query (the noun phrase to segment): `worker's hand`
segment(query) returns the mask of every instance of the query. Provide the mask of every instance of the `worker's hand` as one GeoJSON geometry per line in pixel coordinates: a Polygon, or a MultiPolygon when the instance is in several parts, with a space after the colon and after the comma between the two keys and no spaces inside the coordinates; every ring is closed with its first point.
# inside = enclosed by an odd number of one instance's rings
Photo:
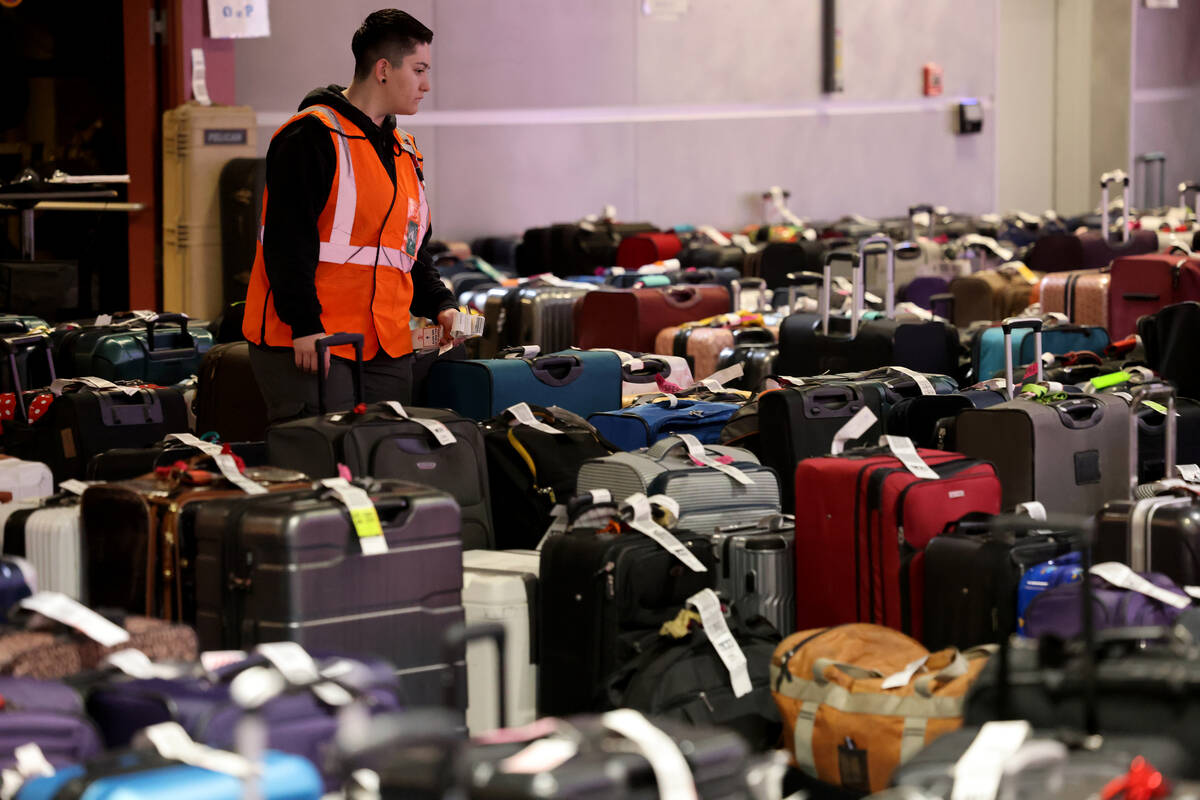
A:
{"type": "Polygon", "coordinates": [[[456,346],[462,343],[466,339],[462,338],[454,338],[452,334],[455,317],[455,309],[451,308],[442,311],[438,314],[437,319],[442,328],[442,336],[439,343],[441,347],[448,344],[456,346]]]}
{"type": "MultiPolygon", "coordinates": [[[[312,374],[316,374],[318,362],[315,344],[318,339],[323,338],[326,334],[321,332],[310,335],[293,339],[293,347],[295,354],[295,364],[301,371],[312,374]]],[[[330,353],[327,348],[324,353],[323,375],[328,376],[330,362],[330,353]]]]}

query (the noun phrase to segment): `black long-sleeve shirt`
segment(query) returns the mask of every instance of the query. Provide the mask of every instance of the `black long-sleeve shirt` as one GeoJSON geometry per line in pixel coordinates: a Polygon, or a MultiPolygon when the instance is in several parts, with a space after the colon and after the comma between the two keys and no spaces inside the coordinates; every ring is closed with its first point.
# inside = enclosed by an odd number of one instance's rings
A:
{"type": "MultiPolygon", "coordinates": [[[[322,332],[321,309],[315,286],[315,273],[319,257],[318,219],[329,198],[336,169],[337,154],[327,126],[318,118],[309,115],[291,123],[273,137],[266,158],[267,203],[263,242],[265,266],[277,314],[290,327],[295,338],[322,332]]],[[[395,118],[388,115],[380,127],[342,95],[343,87],[333,85],[311,91],[300,104],[298,111],[313,105],[326,105],[336,110],[360,128],[376,150],[392,181],[396,181],[394,147],[395,118]]],[[[441,281],[428,248],[432,229],[430,224],[411,271],[413,285],[412,314],[433,319],[440,311],[457,306],[454,296],[441,281]]]]}

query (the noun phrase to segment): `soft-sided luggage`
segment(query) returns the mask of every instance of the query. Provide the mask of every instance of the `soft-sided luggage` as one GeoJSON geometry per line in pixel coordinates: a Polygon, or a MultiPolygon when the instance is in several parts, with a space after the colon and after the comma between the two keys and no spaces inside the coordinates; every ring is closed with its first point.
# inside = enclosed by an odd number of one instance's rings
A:
{"type": "MultiPolygon", "coordinates": [[[[189,461],[202,453],[201,449],[185,443],[181,439],[191,440],[190,434],[177,434],[151,447],[139,448],[114,448],[96,455],[89,461],[86,472],[86,481],[120,481],[140,477],[163,467],[171,467],[182,461],[189,461]]],[[[215,447],[237,457],[245,467],[261,467],[267,464],[267,450],[264,441],[229,443],[212,442],[210,437],[204,443],[209,450],[215,447]]]]}
{"type": "Polygon", "coordinates": [[[1141,318],[1138,322],[1138,335],[1145,347],[1147,365],[1153,370],[1175,386],[1179,396],[1200,400],[1200,372],[1195,369],[1200,348],[1200,303],[1190,301],[1169,306],[1154,314],[1141,318]]]}
{"type": "MultiPolygon", "coordinates": [[[[1025,501],[1039,501],[1050,512],[1093,514],[1108,500],[1125,493],[1129,447],[1129,407],[1124,399],[1111,395],[1095,394],[1091,395],[1051,395],[1037,399],[1017,398],[986,408],[969,408],[959,412],[955,425],[955,444],[965,454],[994,463],[1003,487],[1003,507],[1008,510],[1025,501]]],[[[1034,318],[1005,320],[1001,327],[1006,346],[1013,330],[1033,330],[1034,353],[1042,352],[1042,320],[1034,318]]],[[[1011,377],[1011,349],[1006,370],[1011,377]]],[[[1040,358],[1032,357],[1040,369],[1040,358]]]]}
{"type": "Polygon", "coordinates": [[[795,585],[794,520],[790,515],[772,515],[752,524],[721,525],[706,534],[712,542],[717,564],[716,589],[724,601],[745,621],[758,616],[765,618],[780,635],[795,628],[795,585]]]}
{"type": "Polygon", "coordinates": [[[715,563],[708,538],[676,531],[671,550],[648,536],[632,530],[618,534],[580,530],[549,537],[542,546],[540,575],[542,612],[539,635],[539,715],[558,715],[605,709],[609,705],[604,688],[609,675],[636,655],[635,643],[674,617],[691,596],[715,583],[715,563]]]}
{"type": "Polygon", "coordinates": [[[57,372],[64,377],[97,377],[112,381],[136,379],[168,386],[198,372],[204,355],[212,346],[213,338],[204,321],[190,322],[186,314],[166,313],[127,316],[117,315],[108,324],[72,323],[54,333],[57,372]]]}
{"type": "Polygon", "coordinates": [[[78,762],[99,753],[104,745],[94,723],[85,715],[83,698],[76,690],[58,682],[24,678],[2,677],[0,681],[0,694],[5,702],[0,714],[0,768],[9,769],[16,763],[14,749],[28,743],[36,744],[50,763],[56,766],[78,762]]]}
{"type": "MultiPolygon", "coordinates": [[[[1043,313],[1063,313],[1073,324],[1109,329],[1109,319],[1111,268],[1105,267],[1092,270],[1075,270],[1048,274],[1041,280],[1039,300],[1043,313]]],[[[1020,309],[1003,317],[1021,314],[1020,309]]]]}
{"type": "Polygon", "coordinates": [[[694,384],[691,368],[684,357],[669,355],[629,353],[613,350],[621,360],[622,368],[622,404],[628,398],[643,394],[660,392],[659,382],[676,385],[679,389],[686,390],[694,384]]]}
{"type": "MultiPolygon", "coordinates": [[[[462,556],[458,506],[449,494],[417,484],[387,480],[360,482],[378,518],[380,535],[363,537],[371,526],[358,521],[367,511],[352,512],[337,495],[346,489],[327,487],[198,503],[195,516],[197,631],[205,649],[243,649],[265,641],[295,641],[311,652],[327,651],[377,656],[395,664],[408,705],[421,705],[441,696],[445,673],[461,673],[463,663],[445,664],[440,650],[441,633],[461,619],[462,556]],[[363,539],[377,539],[384,536],[380,552],[364,552],[363,539]]],[[[464,691],[458,708],[466,707],[464,691]]]]}
{"type": "Polygon", "coordinates": [[[721,286],[668,286],[670,287],[589,292],[579,303],[576,314],[576,344],[582,348],[612,348],[637,352],[652,352],[656,350],[655,337],[663,328],[724,313],[730,309],[730,292],[721,286]]]}
{"type": "Polygon", "coordinates": [[[54,481],[49,467],[43,463],[24,460],[7,456],[0,456],[0,493],[7,494],[10,500],[30,500],[48,496],[54,493],[54,481]]]}
{"type": "Polygon", "coordinates": [[[962,725],[963,698],[990,658],[988,649],[930,651],[910,637],[888,628],[867,623],[802,630],[787,637],[776,647],[771,664],[771,685],[783,719],[784,743],[795,767],[828,783],[859,792],[883,790],[895,768],[912,757],[928,743],[962,725]]]}
{"type": "MultiPolygon", "coordinates": [[[[81,299],[78,263],[74,261],[55,260],[18,261],[0,259],[0,307],[44,319],[58,320],[69,314],[78,313],[81,299]]],[[[86,306],[93,302],[90,287],[85,286],[83,296],[86,306]]]]}
{"type": "MultiPolygon", "coordinates": [[[[1136,577],[1150,584],[1160,594],[1150,596],[1140,589],[1132,589],[1110,581],[1094,573],[1088,577],[1093,608],[1092,623],[1096,631],[1115,629],[1173,628],[1183,609],[1191,605],[1191,597],[1162,572],[1136,573],[1136,577]]],[[[1082,580],[1062,583],[1036,595],[1025,608],[1023,616],[1024,635],[1034,639],[1049,636],[1067,640],[1077,637],[1083,632],[1080,620],[1083,593],[1082,580]]],[[[1112,562],[1095,565],[1100,569],[1125,566],[1112,562]]],[[[1128,567],[1124,567],[1124,575],[1135,575],[1128,567]]]]}
{"type": "Polygon", "coordinates": [[[427,484],[452,494],[462,510],[462,539],[464,548],[491,547],[494,542],[485,449],[477,424],[451,411],[437,408],[405,408],[394,402],[355,407],[352,411],[290,421],[269,427],[266,436],[268,463],[301,472],[315,479],[337,477],[343,464],[353,477],[370,477],[407,480],[427,484]]]}
{"type": "Polygon", "coordinates": [[[531,358],[501,358],[438,363],[431,369],[426,399],[430,406],[449,408],[471,419],[486,420],[521,402],[546,406],[559,406],[582,416],[597,412],[620,408],[622,379],[620,358],[614,352],[572,350],[531,358]]]}
{"type": "Polygon", "coordinates": [[[268,423],[267,407],[250,364],[249,343],[243,341],[214,345],[205,355],[198,372],[199,380],[194,403],[197,434],[215,432],[223,441],[236,442],[263,441],[268,423]]]}
{"type": "Polygon", "coordinates": [[[914,474],[889,446],[800,461],[793,476],[796,489],[797,628],[809,628],[853,622],[874,622],[922,638],[924,578],[923,553],[930,540],[940,534],[948,523],[974,511],[999,513],[1001,488],[992,464],[956,453],[928,450],[915,451],[931,471],[926,478],[914,474]]]}
{"type": "Polygon", "coordinates": [[[468,695],[466,718],[468,731],[475,736],[502,726],[518,727],[536,720],[537,668],[537,621],[541,615],[539,582],[540,554],[534,550],[515,550],[503,551],[471,550],[463,553],[463,605],[466,624],[497,622],[504,626],[503,682],[498,684],[494,677],[499,666],[494,650],[482,642],[469,642],[466,648],[468,695]],[[507,718],[501,721],[498,714],[500,685],[505,686],[507,718]]]}
{"type": "Polygon", "coordinates": [[[683,245],[675,233],[638,233],[621,239],[616,252],[616,259],[613,265],[633,270],[644,265],[676,257],[683,245]]]}
{"type": "Polygon", "coordinates": [[[1155,313],[1165,306],[1186,301],[1200,301],[1200,260],[1187,254],[1157,253],[1115,259],[1111,268],[1111,285],[1108,300],[1109,332],[1114,341],[1135,334],[1139,317],[1155,313]]]}
{"type": "Polygon", "coordinates": [[[962,649],[988,643],[997,643],[1016,632],[1018,625],[1018,592],[1028,570],[1058,556],[1077,550],[1082,543],[1078,535],[1062,531],[1030,534],[1026,531],[994,531],[986,515],[971,514],[950,524],[942,534],[933,538],[925,548],[924,559],[925,582],[923,643],[934,649],[953,646],[962,649]]]}
{"type": "Polygon", "coordinates": [[[950,281],[948,290],[954,297],[953,323],[963,329],[977,320],[997,320],[1020,314],[1030,304],[1032,291],[1037,282],[1035,274],[1026,269],[1022,270],[1023,265],[1006,265],[994,270],[981,270],[969,276],[956,277],[950,281]]]}
{"type": "Polygon", "coordinates": [[[38,589],[59,592],[78,600],[83,598],[83,578],[82,539],[78,496],[66,491],[48,498],[0,504],[0,542],[5,555],[22,559],[30,564],[36,576],[38,589]]]}
{"type": "MultiPolygon", "coordinates": [[[[1083,351],[1101,354],[1110,343],[1110,337],[1104,328],[1096,326],[1083,326],[1067,324],[1057,324],[1043,327],[1041,353],[1057,355],[1083,351]]],[[[974,344],[972,353],[973,373],[977,381],[985,381],[1003,375],[1005,366],[1004,344],[1006,337],[1002,326],[997,325],[983,330],[974,344]]],[[[1030,334],[1030,329],[1015,329],[1010,332],[1011,338],[1010,347],[1017,365],[1033,364],[1037,356],[1034,339],[1030,334]]]]}
{"type": "Polygon", "coordinates": [[[224,300],[228,303],[244,299],[246,295],[259,237],[266,176],[266,158],[231,158],[221,169],[219,183],[220,236],[224,300]]]}
{"type": "Polygon", "coordinates": [[[575,494],[577,475],[581,465],[588,460],[611,454],[616,448],[602,438],[586,420],[562,409],[531,406],[528,418],[514,407],[481,424],[486,451],[497,549],[532,548],[540,541],[551,521],[551,511],[556,504],[563,504],[575,494]]]}
{"type": "Polygon", "coordinates": [[[739,406],[735,404],[676,399],[673,395],[658,399],[614,411],[592,414],[588,419],[600,435],[622,450],[630,451],[650,446],[661,439],[680,433],[690,433],[703,443],[718,443],[722,428],[739,406]]]}
{"type": "Polygon", "coordinates": [[[780,497],[778,480],[775,471],[761,465],[753,454],[740,448],[717,445],[703,445],[687,433],[663,438],[645,451],[621,452],[587,461],[579,468],[576,491],[607,489],[617,501],[639,493],[650,495],[664,494],[679,503],[678,524],[682,529],[697,531],[709,530],[721,525],[754,523],[766,516],[780,513],[780,497]]]}

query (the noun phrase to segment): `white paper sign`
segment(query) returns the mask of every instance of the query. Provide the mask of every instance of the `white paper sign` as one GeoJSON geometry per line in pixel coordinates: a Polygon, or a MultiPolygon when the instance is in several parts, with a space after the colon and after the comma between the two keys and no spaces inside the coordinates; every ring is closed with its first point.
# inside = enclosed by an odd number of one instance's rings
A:
{"type": "Polygon", "coordinates": [[[192,48],[191,52],[192,72],[192,90],[194,99],[202,105],[211,106],[212,102],[207,89],[205,56],[202,48],[192,48]]]}
{"type": "Polygon", "coordinates": [[[245,38],[268,37],[270,33],[268,6],[268,0],[251,0],[240,2],[229,0],[208,0],[208,5],[210,37],[215,39],[230,38],[245,38]]]}

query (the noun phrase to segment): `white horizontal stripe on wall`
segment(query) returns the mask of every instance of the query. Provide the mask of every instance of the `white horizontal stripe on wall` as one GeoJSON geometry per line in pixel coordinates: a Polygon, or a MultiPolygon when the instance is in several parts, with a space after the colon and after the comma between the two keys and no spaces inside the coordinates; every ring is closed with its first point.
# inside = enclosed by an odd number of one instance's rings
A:
{"type": "Polygon", "coordinates": [[[1196,100],[1200,101],[1200,87],[1186,86],[1148,89],[1135,89],[1132,94],[1132,102],[1137,103],[1162,102],[1170,102],[1196,100]]]}

